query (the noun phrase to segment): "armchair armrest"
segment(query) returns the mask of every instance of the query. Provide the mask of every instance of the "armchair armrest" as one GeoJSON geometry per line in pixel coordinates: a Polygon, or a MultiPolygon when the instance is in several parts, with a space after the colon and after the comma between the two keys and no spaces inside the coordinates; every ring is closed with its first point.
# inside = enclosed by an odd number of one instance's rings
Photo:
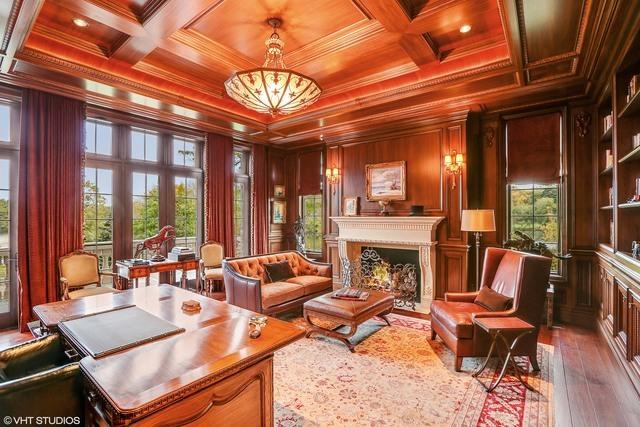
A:
{"type": "Polygon", "coordinates": [[[227,303],[234,305],[253,311],[262,313],[261,285],[261,281],[258,279],[241,275],[224,260],[222,265],[223,271],[223,276],[227,303]]]}
{"type": "Polygon", "coordinates": [[[64,366],[55,368],[22,378],[0,383],[0,417],[13,416],[18,417],[22,416],[77,417],[83,426],[84,408],[82,385],[82,377],[78,363],[72,363],[64,366]]]}
{"type": "Polygon", "coordinates": [[[69,294],[69,285],[68,280],[64,277],[61,276],[59,279],[61,285],[62,297],[63,300],[68,300],[70,299],[69,294]]]}
{"type": "Polygon", "coordinates": [[[450,302],[464,302],[473,303],[478,294],[478,292],[455,293],[451,292],[447,292],[445,295],[445,301],[450,302]]]}
{"type": "Polygon", "coordinates": [[[11,380],[17,378],[23,377],[38,372],[44,371],[63,364],[67,361],[65,356],[61,338],[58,334],[52,334],[11,347],[0,352],[0,365],[7,379],[11,380]]]}

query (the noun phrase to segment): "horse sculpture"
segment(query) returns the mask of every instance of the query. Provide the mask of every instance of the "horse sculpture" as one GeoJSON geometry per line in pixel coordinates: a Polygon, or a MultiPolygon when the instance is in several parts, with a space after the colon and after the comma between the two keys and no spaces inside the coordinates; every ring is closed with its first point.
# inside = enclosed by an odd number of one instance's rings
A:
{"type": "Polygon", "coordinates": [[[159,232],[159,233],[144,240],[136,245],[135,258],[139,258],[141,254],[144,250],[147,250],[155,252],[154,256],[151,259],[151,261],[157,262],[166,260],[164,256],[159,253],[162,247],[167,241],[175,239],[176,236],[174,227],[170,225],[165,225],[159,232]]]}

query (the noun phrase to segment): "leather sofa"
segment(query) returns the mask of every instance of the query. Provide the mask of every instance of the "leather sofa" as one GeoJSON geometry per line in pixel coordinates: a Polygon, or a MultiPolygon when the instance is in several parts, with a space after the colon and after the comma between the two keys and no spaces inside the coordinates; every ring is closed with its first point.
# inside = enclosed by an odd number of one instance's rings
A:
{"type": "Polygon", "coordinates": [[[227,303],[261,313],[271,315],[299,307],[306,301],[329,292],[333,289],[331,264],[312,261],[295,251],[286,251],[249,257],[230,258],[223,261],[223,273],[227,303]],[[265,263],[276,263],[284,260],[288,261],[296,277],[279,282],[270,283],[264,267],[265,263]]]}
{"type": "Polygon", "coordinates": [[[60,336],[55,334],[40,338],[0,351],[0,420],[7,416],[16,417],[75,417],[83,426],[84,414],[84,406],[82,377],[78,363],[71,363],[65,354],[60,336]]]}
{"type": "Polygon", "coordinates": [[[474,302],[478,292],[456,293],[445,293],[445,301],[439,300],[433,301],[431,305],[431,337],[433,341],[438,335],[456,355],[455,370],[460,371],[464,357],[478,357],[487,355],[490,344],[490,338],[487,333],[473,324],[473,319],[481,317],[517,317],[535,326],[535,332],[522,338],[515,350],[515,355],[528,356],[533,370],[539,370],[537,359],[537,342],[540,320],[542,316],[546,291],[548,287],[551,263],[551,258],[500,248],[487,248],[485,255],[481,283],[482,287],[486,286],[503,295],[513,298],[512,308],[502,311],[490,311],[474,302]]]}

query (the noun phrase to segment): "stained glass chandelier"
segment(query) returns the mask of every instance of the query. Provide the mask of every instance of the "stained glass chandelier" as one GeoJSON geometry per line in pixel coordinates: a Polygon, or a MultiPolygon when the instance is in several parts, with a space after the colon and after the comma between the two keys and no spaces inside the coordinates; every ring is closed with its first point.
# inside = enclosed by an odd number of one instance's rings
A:
{"type": "Polygon", "coordinates": [[[273,116],[289,114],[303,109],[315,102],[321,94],[321,89],[314,79],[286,68],[283,59],[283,53],[284,43],[280,38],[277,31],[281,24],[281,20],[277,18],[272,18],[267,21],[273,29],[271,36],[265,41],[266,46],[265,61],[262,67],[238,72],[232,75],[225,83],[226,92],[231,98],[248,108],[263,113],[268,113],[273,116]]]}

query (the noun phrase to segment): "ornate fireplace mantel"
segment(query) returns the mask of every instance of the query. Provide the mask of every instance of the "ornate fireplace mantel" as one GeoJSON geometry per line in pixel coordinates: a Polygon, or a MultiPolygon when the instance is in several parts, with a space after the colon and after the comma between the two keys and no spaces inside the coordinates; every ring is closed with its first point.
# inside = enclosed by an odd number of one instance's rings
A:
{"type": "Polygon", "coordinates": [[[349,259],[353,248],[360,246],[369,246],[376,245],[406,249],[414,249],[419,251],[419,255],[421,274],[421,296],[420,311],[428,311],[430,303],[434,296],[435,287],[436,255],[435,251],[437,226],[445,217],[407,216],[388,217],[378,216],[352,216],[342,217],[329,217],[339,226],[338,243],[339,256],[343,261],[349,259]]]}

